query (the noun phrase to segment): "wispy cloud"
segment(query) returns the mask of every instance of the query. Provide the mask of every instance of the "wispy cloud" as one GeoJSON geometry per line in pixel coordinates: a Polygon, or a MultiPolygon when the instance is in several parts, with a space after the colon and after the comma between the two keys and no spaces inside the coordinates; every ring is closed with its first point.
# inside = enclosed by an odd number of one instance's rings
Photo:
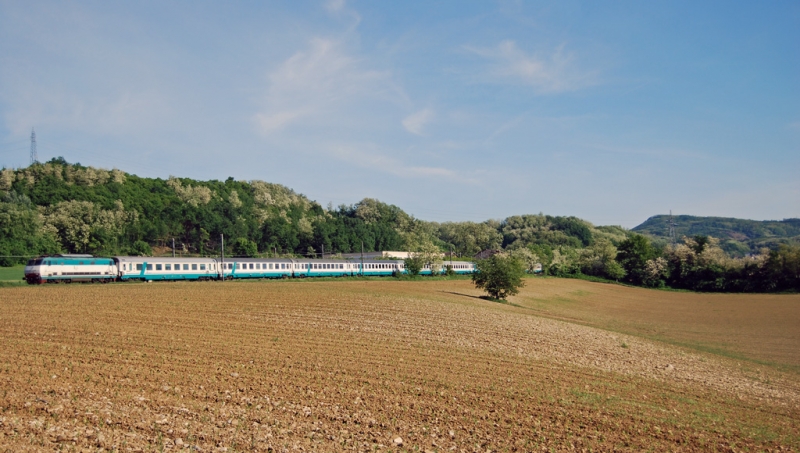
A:
{"type": "Polygon", "coordinates": [[[590,71],[581,70],[578,66],[575,55],[565,51],[565,44],[560,45],[546,56],[528,54],[519,48],[513,40],[506,40],[494,47],[464,47],[469,51],[490,61],[492,64],[487,75],[496,80],[511,81],[528,85],[534,88],[538,93],[547,94],[574,91],[597,83],[596,74],[590,71]]]}
{"type": "Polygon", "coordinates": [[[310,40],[307,48],[297,52],[285,61],[268,76],[269,84],[264,111],[256,113],[253,118],[257,128],[261,133],[268,134],[278,131],[293,123],[305,118],[325,113],[330,114],[340,113],[344,105],[361,100],[370,99],[381,99],[405,102],[404,94],[394,85],[389,72],[364,68],[364,62],[348,53],[343,40],[316,38],[310,40]]]}
{"type": "Polygon", "coordinates": [[[328,0],[325,5],[325,7],[328,11],[333,12],[338,12],[342,10],[345,6],[345,0],[328,0]]]}
{"type": "Polygon", "coordinates": [[[343,144],[329,148],[329,154],[338,159],[365,168],[376,170],[406,179],[423,178],[445,179],[472,184],[480,184],[479,180],[469,177],[449,168],[409,164],[380,150],[377,146],[369,144],[343,144]]]}
{"type": "Polygon", "coordinates": [[[433,119],[434,113],[431,109],[426,108],[410,115],[405,118],[402,123],[406,130],[415,135],[422,135],[424,127],[433,119]]]}

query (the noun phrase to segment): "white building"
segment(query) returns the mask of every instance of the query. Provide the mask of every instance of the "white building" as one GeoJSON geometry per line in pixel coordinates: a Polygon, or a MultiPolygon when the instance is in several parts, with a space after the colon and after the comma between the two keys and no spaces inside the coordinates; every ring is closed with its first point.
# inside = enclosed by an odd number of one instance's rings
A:
{"type": "MultiPolygon", "coordinates": [[[[410,252],[398,251],[380,251],[376,252],[363,252],[363,259],[405,259],[410,257],[410,252]]],[[[346,259],[361,259],[362,255],[361,253],[346,253],[340,255],[346,259]]]]}

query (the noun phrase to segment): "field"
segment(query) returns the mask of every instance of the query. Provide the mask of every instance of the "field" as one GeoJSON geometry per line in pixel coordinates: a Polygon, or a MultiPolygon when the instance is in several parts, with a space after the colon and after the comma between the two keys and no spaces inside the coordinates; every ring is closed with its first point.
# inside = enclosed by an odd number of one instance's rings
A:
{"type": "Polygon", "coordinates": [[[10,267],[0,267],[0,283],[23,283],[24,271],[24,265],[18,265],[10,267]]]}
{"type": "Polygon", "coordinates": [[[504,305],[483,300],[468,281],[275,281],[0,287],[0,446],[5,451],[162,451],[192,448],[196,451],[601,451],[775,451],[800,449],[800,381],[797,374],[800,296],[712,295],[664,292],[562,279],[530,279],[521,294],[504,305]]]}
{"type": "Polygon", "coordinates": [[[656,291],[640,288],[621,288],[616,285],[596,284],[578,280],[540,279],[513,302],[532,310],[535,314],[658,340],[702,351],[708,351],[735,358],[776,365],[782,368],[800,371],[800,295],[753,294],[703,294],[667,291],[656,291]]]}

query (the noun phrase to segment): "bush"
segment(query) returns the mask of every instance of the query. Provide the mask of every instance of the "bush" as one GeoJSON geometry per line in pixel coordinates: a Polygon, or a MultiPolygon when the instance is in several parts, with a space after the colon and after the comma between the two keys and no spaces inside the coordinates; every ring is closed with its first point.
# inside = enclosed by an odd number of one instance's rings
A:
{"type": "Polygon", "coordinates": [[[143,241],[139,240],[134,242],[131,248],[131,255],[136,256],[152,256],[152,249],[149,244],[143,241]]]}
{"type": "Polygon", "coordinates": [[[405,268],[408,274],[412,276],[418,276],[424,266],[424,262],[423,258],[415,254],[414,255],[404,260],[405,268]]]}

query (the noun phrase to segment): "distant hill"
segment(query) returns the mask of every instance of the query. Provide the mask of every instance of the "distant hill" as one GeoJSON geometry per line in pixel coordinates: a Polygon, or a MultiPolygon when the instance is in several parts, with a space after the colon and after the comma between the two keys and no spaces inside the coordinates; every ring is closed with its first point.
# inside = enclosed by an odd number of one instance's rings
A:
{"type": "MultiPolygon", "coordinates": [[[[774,247],[780,244],[800,244],[800,219],[793,218],[776,221],[759,221],[743,219],[718,217],[703,217],[684,215],[673,216],[677,238],[701,235],[716,237],[720,239],[722,248],[733,256],[741,256],[757,251],[763,247],[774,247]]],[[[631,230],[666,242],[669,235],[668,223],[669,215],[655,215],[631,230]]]]}

